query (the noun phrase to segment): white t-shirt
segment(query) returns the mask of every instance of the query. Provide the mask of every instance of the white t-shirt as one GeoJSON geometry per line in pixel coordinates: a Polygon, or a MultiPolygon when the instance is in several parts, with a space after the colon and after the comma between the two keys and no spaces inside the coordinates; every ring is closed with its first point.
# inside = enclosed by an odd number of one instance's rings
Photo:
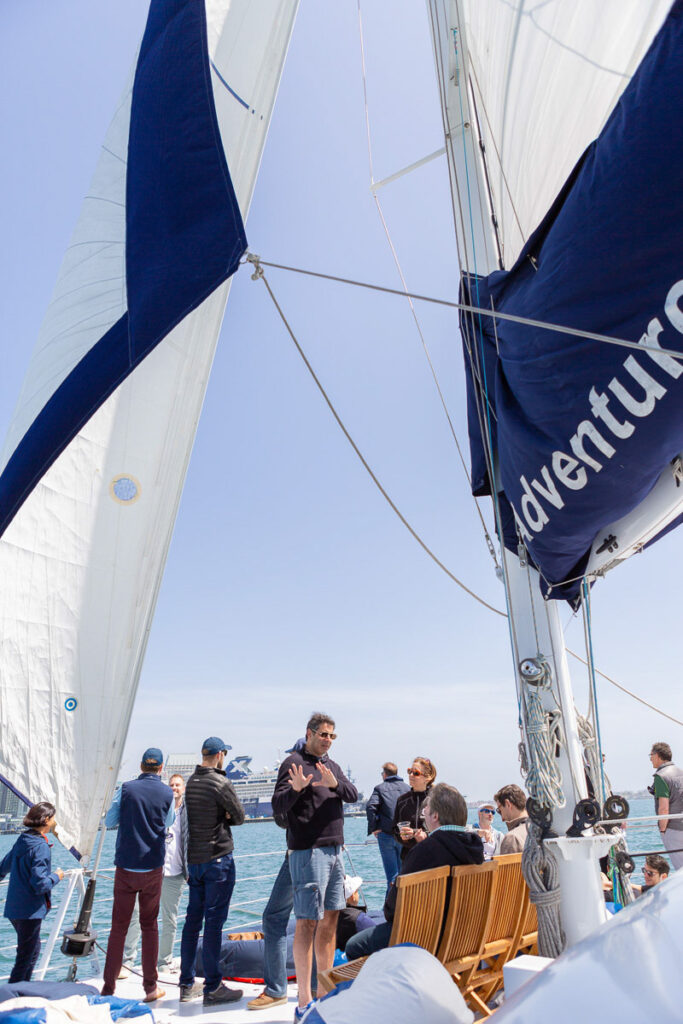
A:
{"type": "Polygon", "coordinates": [[[182,874],[181,825],[181,820],[184,810],[182,807],[176,814],[174,822],[168,829],[166,835],[166,846],[165,859],[163,871],[164,876],[176,876],[182,874]]]}

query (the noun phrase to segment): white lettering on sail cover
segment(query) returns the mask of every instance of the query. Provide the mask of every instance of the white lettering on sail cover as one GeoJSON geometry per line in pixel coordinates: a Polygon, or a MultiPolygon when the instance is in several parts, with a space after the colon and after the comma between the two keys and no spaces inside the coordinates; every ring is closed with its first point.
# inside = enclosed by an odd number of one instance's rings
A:
{"type": "MultiPolygon", "coordinates": [[[[588,484],[589,476],[586,467],[598,474],[607,460],[613,458],[617,450],[610,440],[626,441],[635,433],[636,425],[614,406],[617,402],[632,418],[641,419],[650,416],[659,401],[665,397],[668,389],[645,369],[634,355],[628,355],[622,366],[628,380],[613,377],[608,386],[611,395],[591,387],[588,398],[592,419],[582,419],[568,443],[574,457],[562,451],[553,452],[550,469],[545,464],[530,484],[525,476],[519,477],[523,492],[520,501],[520,513],[513,505],[513,510],[520,533],[527,541],[532,539],[529,529],[538,535],[550,520],[552,508],[561,509],[566,504],[557,484],[573,491],[581,490],[588,484]],[[546,511],[540,499],[551,507],[546,511]],[[595,419],[601,424],[601,430],[596,426],[595,419]]],[[[654,317],[639,340],[639,344],[650,347],[642,352],[675,381],[683,374],[683,364],[665,353],[651,350],[660,348],[659,337],[663,329],[661,321],[654,317]]],[[[683,292],[683,279],[670,288],[664,303],[664,313],[670,324],[683,334],[683,311],[679,305],[683,292]]]]}

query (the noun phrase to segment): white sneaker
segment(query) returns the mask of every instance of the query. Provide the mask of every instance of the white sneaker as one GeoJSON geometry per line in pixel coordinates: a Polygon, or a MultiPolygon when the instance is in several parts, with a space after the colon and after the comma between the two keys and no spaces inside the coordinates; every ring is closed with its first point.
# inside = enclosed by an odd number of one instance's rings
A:
{"type": "Polygon", "coordinates": [[[118,980],[122,980],[130,977],[131,973],[130,969],[123,964],[117,977],[118,980]]]}

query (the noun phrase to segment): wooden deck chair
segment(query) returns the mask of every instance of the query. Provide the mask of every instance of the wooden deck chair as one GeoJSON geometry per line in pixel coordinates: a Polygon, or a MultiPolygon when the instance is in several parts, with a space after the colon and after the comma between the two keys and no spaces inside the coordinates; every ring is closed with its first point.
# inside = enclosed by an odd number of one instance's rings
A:
{"type": "Polygon", "coordinates": [[[517,952],[534,955],[538,955],[538,924],[537,913],[535,905],[530,900],[527,888],[520,939],[517,952]]]}
{"type": "Polygon", "coordinates": [[[492,908],[492,898],[498,866],[494,860],[480,865],[459,866],[452,869],[452,887],[443,934],[436,955],[452,976],[463,994],[479,964],[492,908]]]}
{"type": "MultiPolygon", "coordinates": [[[[446,866],[396,877],[397,896],[396,907],[389,944],[391,946],[407,942],[419,945],[432,954],[436,952],[442,930],[448,883],[451,868],[446,866]]],[[[341,982],[355,978],[368,958],[364,957],[318,974],[318,992],[329,992],[341,982]]]]}
{"type": "Polygon", "coordinates": [[[463,993],[471,1008],[489,1016],[491,1012],[486,1004],[503,984],[503,966],[517,953],[528,903],[528,888],[521,869],[522,852],[493,858],[498,867],[492,897],[492,905],[481,955],[482,963],[470,976],[463,993]]]}

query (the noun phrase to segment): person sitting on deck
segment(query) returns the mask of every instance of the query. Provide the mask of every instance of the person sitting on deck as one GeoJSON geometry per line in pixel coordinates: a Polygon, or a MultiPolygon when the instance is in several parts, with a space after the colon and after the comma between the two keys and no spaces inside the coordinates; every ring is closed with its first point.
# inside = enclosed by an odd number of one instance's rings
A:
{"type": "Polygon", "coordinates": [[[645,859],[645,864],[643,868],[644,883],[642,886],[632,885],[639,895],[644,895],[661,882],[668,878],[670,869],[669,865],[665,858],[658,854],[648,854],[645,859]]]}
{"type": "Polygon", "coordinates": [[[472,827],[482,839],[484,847],[484,854],[485,860],[490,860],[500,853],[500,849],[504,838],[504,834],[493,827],[493,817],[496,813],[494,801],[485,801],[478,806],[478,825],[472,827]]]}
{"type": "MultiPolygon", "coordinates": [[[[452,866],[484,863],[484,852],[482,840],[476,832],[467,829],[467,805],[462,795],[455,787],[443,783],[433,786],[423,807],[424,822],[429,836],[406,854],[399,876],[443,866],[452,866]]],[[[388,946],[396,907],[397,890],[395,882],[390,886],[384,905],[385,922],[349,938],[345,951],[348,959],[353,960],[375,952],[388,946]]]]}
{"type": "Polygon", "coordinates": [[[501,788],[494,796],[497,810],[502,820],[507,826],[508,833],[503,839],[498,851],[499,855],[504,855],[522,852],[526,841],[528,826],[528,816],[526,812],[526,795],[520,787],[514,784],[510,784],[501,788]]]}

